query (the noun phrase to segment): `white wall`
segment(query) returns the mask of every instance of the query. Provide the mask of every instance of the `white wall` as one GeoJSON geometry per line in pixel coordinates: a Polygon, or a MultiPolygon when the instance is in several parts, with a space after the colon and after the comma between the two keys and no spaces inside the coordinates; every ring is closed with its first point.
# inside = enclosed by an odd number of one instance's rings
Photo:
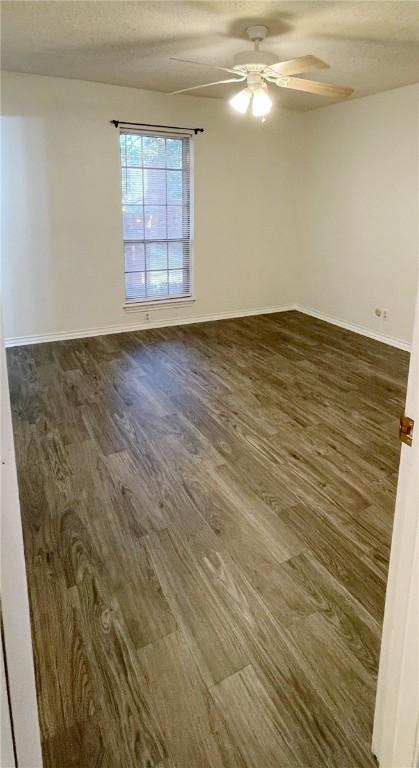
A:
{"type": "Polygon", "coordinates": [[[206,128],[195,140],[195,290],[197,301],[193,306],[154,310],[152,321],[181,316],[204,315],[288,304],[294,300],[297,252],[294,233],[302,116],[285,111],[264,124],[247,121],[232,112],[225,101],[167,95],[94,83],[19,74],[3,74],[3,203],[2,252],[5,337],[16,337],[141,323],[144,316],[123,311],[123,293],[118,132],[108,121],[115,119],[206,128]]]}
{"type": "Polygon", "coordinates": [[[2,260],[5,338],[141,326],[145,314],[124,312],[118,140],[118,131],[108,122],[113,118],[206,128],[196,139],[195,230],[195,305],[154,310],[150,322],[206,316],[296,304],[356,326],[406,342],[410,341],[413,316],[417,252],[418,142],[417,117],[419,86],[407,87],[305,113],[277,110],[263,125],[235,114],[224,101],[186,96],[180,97],[101,84],[4,72],[2,105],[3,191],[2,260]],[[372,310],[377,306],[389,310],[388,322],[377,319],[372,310]]]}
{"type": "Polygon", "coordinates": [[[318,110],[306,114],[305,200],[303,226],[303,273],[306,278],[300,285],[299,304],[347,322],[406,341],[411,340],[416,289],[416,274],[418,255],[418,111],[419,86],[413,85],[318,110]],[[374,307],[389,309],[388,321],[384,322],[374,315],[374,307]]]}

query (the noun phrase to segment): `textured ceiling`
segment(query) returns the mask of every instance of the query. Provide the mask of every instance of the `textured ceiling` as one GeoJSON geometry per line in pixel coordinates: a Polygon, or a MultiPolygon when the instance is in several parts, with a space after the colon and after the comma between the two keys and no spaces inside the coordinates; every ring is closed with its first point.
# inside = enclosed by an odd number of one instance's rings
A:
{"type": "MultiPolygon", "coordinates": [[[[1,2],[2,22],[2,67],[6,70],[87,80],[166,92],[223,78],[222,72],[169,61],[171,56],[195,59],[209,63],[231,66],[234,54],[250,45],[244,30],[251,23],[266,23],[271,33],[262,48],[276,53],[279,61],[311,53],[330,64],[330,69],[311,73],[307,77],[355,87],[354,98],[416,82],[418,78],[418,35],[419,3],[410,0],[385,2],[362,0],[355,2],[323,2],[296,0],[289,2],[260,2],[256,0],[224,2],[198,0],[186,2],[180,0],[145,2],[104,0],[38,1],[13,0],[1,2]]],[[[331,103],[332,99],[272,88],[284,106],[294,109],[311,109],[331,103]]],[[[226,98],[237,86],[220,86],[192,92],[196,95],[226,98]]]]}

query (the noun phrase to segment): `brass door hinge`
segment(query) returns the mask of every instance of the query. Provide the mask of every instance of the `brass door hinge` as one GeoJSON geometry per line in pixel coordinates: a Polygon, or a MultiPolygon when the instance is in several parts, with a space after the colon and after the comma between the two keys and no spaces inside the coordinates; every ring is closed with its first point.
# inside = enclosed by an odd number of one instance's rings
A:
{"type": "Polygon", "coordinates": [[[404,443],[409,446],[413,445],[412,444],[413,436],[414,420],[409,417],[402,415],[400,419],[400,426],[399,433],[400,441],[404,443]]]}

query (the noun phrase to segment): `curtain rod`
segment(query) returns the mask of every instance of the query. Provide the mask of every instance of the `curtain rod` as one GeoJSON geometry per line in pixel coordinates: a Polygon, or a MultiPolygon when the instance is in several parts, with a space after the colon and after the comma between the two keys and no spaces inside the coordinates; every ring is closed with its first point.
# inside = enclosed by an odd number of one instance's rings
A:
{"type": "Polygon", "coordinates": [[[119,127],[119,125],[130,125],[132,126],[143,127],[161,129],[170,129],[179,130],[192,131],[196,134],[205,132],[203,128],[187,128],[175,126],[170,126],[151,124],[146,124],[115,120],[110,121],[115,127],[119,127]]]}

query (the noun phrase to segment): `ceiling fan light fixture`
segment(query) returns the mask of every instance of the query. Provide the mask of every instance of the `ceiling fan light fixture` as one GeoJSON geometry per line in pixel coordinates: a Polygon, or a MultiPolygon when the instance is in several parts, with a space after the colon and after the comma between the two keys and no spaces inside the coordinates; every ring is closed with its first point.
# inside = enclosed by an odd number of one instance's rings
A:
{"type": "Polygon", "coordinates": [[[272,101],[269,95],[266,85],[260,85],[255,89],[253,94],[252,109],[253,116],[258,117],[265,117],[270,111],[272,107],[272,101]]]}
{"type": "Polygon", "coordinates": [[[234,109],[244,115],[247,111],[252,97],[252,92],[250,88],[246,87],[237,93],[231,98],[229,103],[234,109]]]}
{"type": "Polygon", "coordinates": [[[328,64],[310,54],[283,61],[278,59],[277,55],[268,51],[261,51],[259,45],[265,38],[269,30],[264,24],[251,25],[247,30],[250,41],[254,43],[254,49],[239,52],[235,55],[232,66],[229,67],[176,58],[171,60],[211,68],[228,73],[231,77],[216,81],[180,89],[171,93],[173,95],[225,84],[246,82],[247,86],[232,97],[229,102],[235,110],[244,115],[251,104],[253,117],[260,117],[264,122],[272,107],[272,101],[267,87],[267,83],[276,87],[334,98],[348,98],[353,92],[353,88],[335,85],[321,81],[310,80],[296,76],[317,69],[328,68],[328,64]]]}

